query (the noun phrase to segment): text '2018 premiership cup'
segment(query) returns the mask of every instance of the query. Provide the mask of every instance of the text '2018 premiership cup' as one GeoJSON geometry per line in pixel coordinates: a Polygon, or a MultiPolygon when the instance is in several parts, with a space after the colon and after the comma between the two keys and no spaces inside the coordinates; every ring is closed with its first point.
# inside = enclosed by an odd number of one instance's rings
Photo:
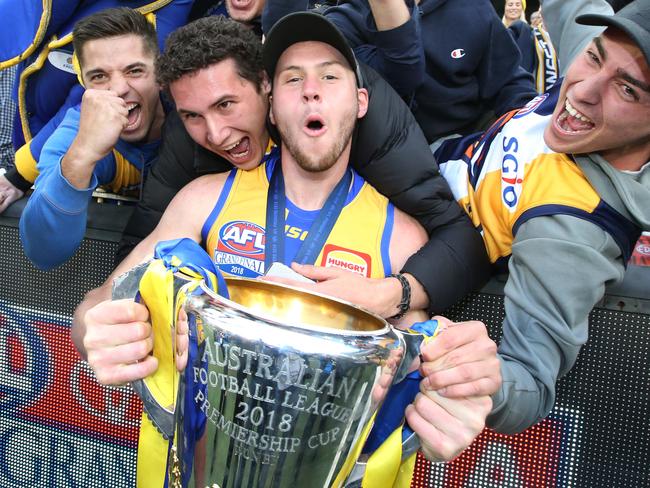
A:
{"type": "Polygon", "coordinates": [[[351,304],[287,286],[257,280],[227,278],[229,300],[201,285],[181,300],[189,319],[189,359],[178,383],[173,419],[169,411],[157,404],[147,388],[147,379],[135,383],[134,388],[143,400],[145,411],[161,432],[173,441],[169,459],[169,487],[189,486],[217,488],[257,487],[319,487],[344,486],[370,430],[374,414],[390,386],[403,378],[418,355],[423,336],[396,331],[386,321],[351,304]]]}

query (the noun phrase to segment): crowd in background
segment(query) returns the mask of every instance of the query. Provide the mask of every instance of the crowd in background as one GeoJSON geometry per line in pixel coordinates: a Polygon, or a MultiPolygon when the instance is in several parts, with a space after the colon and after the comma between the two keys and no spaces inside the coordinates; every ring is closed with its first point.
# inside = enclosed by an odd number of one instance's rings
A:
{"type": "MultiPolygon", "coordinates": [[[[7,169],[13,166],[15,152],[28,140],[36,136],[38,132],[59,110],[63,106],[69,107],[74,101],[78,101],[79,96],[68,98],[70,90],[76,80],[71,77],[62,82],[57,78],[58,87],[49,86],[50,96],[54,101],[44,101],[41,93],[29,96],[29,91],[35,92],[39,89],[30,85],[45,84],[33,73],[25,86],[28,91],[25,102],[24,112],[29,114],[30,121],[27,130],[21,121],[16,102],[21,81],[17,77],[38,58],[39,50],[20,63],[6,62],[11,60],[4,59],[3,68],[0,72],[0,115],[2,119],[0,134],[0,167],[7,169]]],[[[253,1],[253,6],[239,11],[235,7],[228,9],[229,2],[210,0],[186,1],[179,2],[179,15],[163,28],[165,34],[176,25],[207,15],[225,15],[250,25],[261,36],[263,21],[271,22],[290,10],[295,10],[300,3],[269,1],[265,12],[265,1],[253,1]]],[[[393,86],[413,107],[417,106],[415,92],[412,87],[422,80],[422,75],[412,76],[401,64],[398,78],[391,79],[391,71],[378,70],[392,82],[393,86]]],[[[484,113],[480,107],[473,108],[461,107],[459,112],[469,112],[452,116],[461,122],[447,124],[452,127],[442,127],[434,131],[429,139],[458,129],[458,123],[465,123],[470,130],[486,120],[480,118],[484,113]],[[465,120],[467,116],[474,120],[465,120]]],[[[504,11],[503,24],[509,28],[513,21],[512,15],[526,24],[525,2],[511,0],[495,7],[504,11]]],[[[60,15],[51,21],[57,20],[57,26],[50,27],[47,34],[54,33],[61,38],[69,34],[71,30],[70,19],[65,19],[60,15]]],[[[111,2],[76,2],[77,11],[68,17],[75,19],[92,12],[99,7],[84,7],[84,3],[91,4],[96,3],[101,7],[112,6],[111,2]]],[[[541,10],[529,12],[530,28],[536,28],[541,25],[541,10]]],[[[516,30],[515,37],[520,47],[525,46],[526,50],[534,49],[534,39],[527,39],[528,46],[517,38],[522,35],[516,30]]],[[[522,66],[535,74],[535,60],[531,59],[522,59],[522,66]]],[[[311,6],[323,9],[329,4],[310,4],[305,1],[305,7],[311,6]]],[[[360,55],[361,59],[373,65],[374,54],[369,54],[367,59],[360,55]]],[[[471,10],[466,13],[477,19],[477,12],[471,10]]],[[[63,51],[70,54],[70,48],[63,46],[63,51]]],[[[467,9],[482,8],[478,6],[474,7],[468,4],[467,9]]],[[[47,66],[39,68],[44,71],[51,67],[47,66]]],[[[450,107],[448,111],[453,112],[455,107],[450,107]]],[[[435,111],[440,109],[433,107],[430,111],[435,111]]],[[[523,51],[524,58],[527,56],[527,51],[523,51]]],[[[432,116],[422,115],[422,119],[432,116]]],[[[19,187],[25,188],[27,182],[19,187]]],[[[162,34],[159,38],[162,45],[162,34]]],[[[500,46],[493,46],[498,50],[500,46]]]]}

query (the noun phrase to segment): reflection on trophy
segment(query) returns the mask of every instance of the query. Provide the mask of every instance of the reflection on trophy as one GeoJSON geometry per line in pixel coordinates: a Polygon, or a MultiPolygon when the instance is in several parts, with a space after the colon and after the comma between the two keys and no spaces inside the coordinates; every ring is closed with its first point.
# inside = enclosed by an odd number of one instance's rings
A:
{"type": "Polygon", "coordinates": [[[175,405],[171,409],[158,405],[144,380],[134,385],[150,418],[163,434],[173,441],[169,456],[169,486],[220,487],[345,486],[371,428],[374,415],[390,386],[404,377],[418,353],[422,336],[398,332],[382,319],[351,304],[294,288],[269,282],[239,278],[227,278],[228,300],[201,285],[181,300],[189,318],[189,362],[179,378],[175,405]]]}

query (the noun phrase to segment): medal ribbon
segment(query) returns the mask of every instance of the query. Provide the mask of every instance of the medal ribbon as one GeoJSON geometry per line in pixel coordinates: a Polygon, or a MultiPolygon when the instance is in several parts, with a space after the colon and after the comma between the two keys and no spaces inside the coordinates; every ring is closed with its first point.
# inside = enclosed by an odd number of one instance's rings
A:
{"type": "Polygon", "coordinates": [[[266,271],[275,262],[281,262],[290,266],[290,261],[295,261],[301,264],[313,264],[320,253],[345,204],[352,179],[352,171],[348,169],[343,177],[329,195],[298,251],[295,257],[291,260],[285,256],[284,242],[285,236],[285,216],[286,202],[285,187],[280,163],[277,159],[269,184],[269,189],[267,199],[266,220],[265,267],[266,271]]]}

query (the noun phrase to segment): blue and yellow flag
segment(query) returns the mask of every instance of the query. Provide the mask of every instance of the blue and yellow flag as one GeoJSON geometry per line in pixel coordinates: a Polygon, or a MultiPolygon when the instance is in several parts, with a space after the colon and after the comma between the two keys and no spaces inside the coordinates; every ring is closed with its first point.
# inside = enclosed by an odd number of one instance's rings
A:
{"type": "Polygon", "coordinates": [[[200,283],[223,296],[228,297],[225,280],[208,255],[197,243],[189,239],[180,239],[158,243],[152,260],[140,281],[138,298],[148,307],[155,339],[153,353],[158,360],[158,368],[156,372],[143,380],[147,394],[142,417],[138,446],[137,467],[137,486],[143,488],[167,487],[168,458],[175,459],[172,451],[173,433],[171,417],[174,411],[179,378],[175,363],[175,327],[179,311],[187,296],[199,291],[200,283]],[[188,282],[175,294],[174,277],[179,276],[188,282]]]}

